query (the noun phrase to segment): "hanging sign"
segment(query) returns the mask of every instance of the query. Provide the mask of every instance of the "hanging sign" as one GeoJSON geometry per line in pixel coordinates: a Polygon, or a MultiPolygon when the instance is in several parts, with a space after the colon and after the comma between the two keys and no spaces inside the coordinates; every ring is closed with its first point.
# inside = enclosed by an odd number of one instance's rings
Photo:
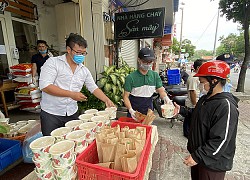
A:
{"type": "Polygon", "coordinates": [[[153,9],[149,9],[143,10],[118,13],[115,14],[115,39],[121,39],[119,40],[125,39],[129,40],[130,39],[141,39],[146,38],[161,37],[163,36],[164,22],[165,12],[165,8],[157,8],[153,9]]]}
{"type": "Polygon", "coordinates": [[[9,6],[9,3],[8,2],[4,0],[5,1],[0,2],[0,11],[4,12],[2,11],[6,10],[4,9],[9,6]]]}
{"type": "Polygon", "coordinates": [[[0,12],[2,11],[6,11],[23,16],[24,17],[27,19],[28,18],[32,20],[37,19],[38,17],[36,7],[36,5],[31,2],[27,0],[0,0],[0,12]]]}

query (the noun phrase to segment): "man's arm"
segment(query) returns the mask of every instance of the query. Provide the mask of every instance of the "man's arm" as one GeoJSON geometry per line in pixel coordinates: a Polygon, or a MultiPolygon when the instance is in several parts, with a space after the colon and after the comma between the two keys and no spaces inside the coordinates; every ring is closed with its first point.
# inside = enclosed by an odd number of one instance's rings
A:
{"type": "Polygon", "coordinates": [[[197,98],[196,91],[194,90],[189,90],[190,94],[190,98],[191,102],[193,105],[194,106],[195,106],[197,102],[197,98]]]}
{"type": "Polygon", "coordinates": [[[130,92],[124,91],[123,97],[124,103],[124,104],[128,110],[131,108],[132,108],[132,106],[129,99],[130,92]]]}
{"type": "Polygon", "coordinates": [[[32,77],[36,77],[35,76],[37,72],[37,67],[36,63],[32,63],[32,77]]]}
{"type": "Polygon", "coordinates": [[[123,97],[124,103],[130,114],[132,118],[136,121],[137,121],[135,113],[137,112],[134,110],[133,110],[131,103],[129,99],[130,92],[126,91],[124,91],[123,97]]]}
{"type": "Polygon", "coordinates": [[[168,98],[166,91],[165,93],[165,88],[163,87],[159,87],[161,88],[156,89],[156,93],[157,91],[160,95],[161,99],[163,99],[165,102],[166,103],[171,100],[169,98],[169,96],[168,98]]]}

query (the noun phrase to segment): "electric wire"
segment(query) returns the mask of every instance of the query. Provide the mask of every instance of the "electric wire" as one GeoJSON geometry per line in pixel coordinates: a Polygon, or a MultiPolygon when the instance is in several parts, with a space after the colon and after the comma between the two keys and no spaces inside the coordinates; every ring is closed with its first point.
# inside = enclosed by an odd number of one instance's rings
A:
{"type": "Polygon", "coordinates": [[[195,43],[196,44],[197,44],[199,40],[203,37],[204,34],[207,30],[209,26],[210,26],[217,14],[217,11],[216,13],[210,22],[207,26],[206,28],[198,39],[195,43]]]}
{"type": "Polygon", "coordinates": [[[134,7],[138,7],[148,2],[149,2],[149,0],[145,0],[143,3],[142,0],[139,1],[141,2],[137,2],[137,0],[136,0],[133,2],[132,3],[133,0],[128,1],[126,4],[126,0],[124,4],[125,5],[116,8],[112,11],[111,12],[111,13],[115,12],[120,8],[125,8],[134,7]]]}

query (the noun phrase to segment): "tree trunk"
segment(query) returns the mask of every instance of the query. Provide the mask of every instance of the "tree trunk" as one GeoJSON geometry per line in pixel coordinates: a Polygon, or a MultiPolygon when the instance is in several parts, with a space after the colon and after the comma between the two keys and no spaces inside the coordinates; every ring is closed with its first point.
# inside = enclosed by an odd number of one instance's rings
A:
{"type": "Polygon", "coordinates": [[[244,33],[245,45],[245,55],[244,59],[240,72],[236,92],[244,92],[244,88],[245,82],[246,73],[248,66],[248,65],[250,61],[250,54],[249,37],[249,24],[250,10],[250,6],[245,5],[244,11],[245,16],[243,24],[244,33]]]}

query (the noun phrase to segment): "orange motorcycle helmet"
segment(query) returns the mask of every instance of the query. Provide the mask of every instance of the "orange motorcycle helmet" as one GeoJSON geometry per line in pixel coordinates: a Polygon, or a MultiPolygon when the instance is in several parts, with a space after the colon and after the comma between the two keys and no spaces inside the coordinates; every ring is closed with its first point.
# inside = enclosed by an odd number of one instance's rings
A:
{"type": "Polygon", "coordinates": [[[210,76],[217,77],[222,79],[226,79],[228,78],[230,73],[230,69],[229,65],[225,62],[220,60],[214,60],[203,63],[199,68],[198,71],[194,76],[197,77],[205,77],[210,76]]]}

